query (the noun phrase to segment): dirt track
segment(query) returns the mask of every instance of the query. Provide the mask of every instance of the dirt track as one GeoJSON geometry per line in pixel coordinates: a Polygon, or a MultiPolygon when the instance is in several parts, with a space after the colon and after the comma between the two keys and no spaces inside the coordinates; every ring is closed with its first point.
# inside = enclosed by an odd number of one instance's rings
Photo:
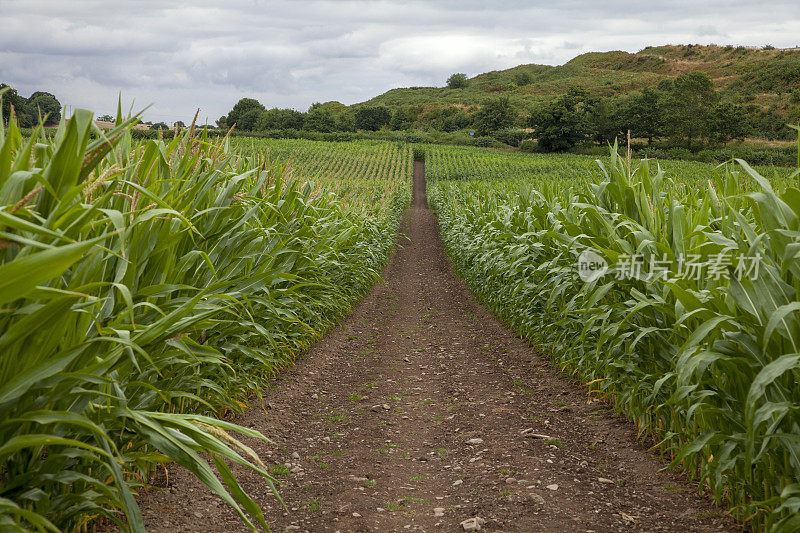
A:
{"type": "MultiPolygon", "coordinates": [[[[664,463],[634,440],[634,427],[609,415],[606,403],[588,402],[584,390],[559,376],[548,361],[487,312],[454,274],[439,237],[437,221],[424,200],[424,168],[415,166],[415,201],[402,220],[401,231],[406,235],[383,274],[385,283],[377,285],[354,313],[299,360],[265,396],[268,412],[255,407],[236,422],[262,431],[277,444],[251,443],[270,464],[287,464],[296,472],[282,476],[281,493],[290,511],[284,512],[258,476],[240,470],[243,486],[260,503],[274,531],[461,531],[460,522],[478,516],[488,531],[702,531],[735,530],[730,521],[674,474],[660,471],[664,463]]],[[[170,486],[164,494],[153,494],[143,510],[148,531],[245,531],[235,514],[184,471],[170,469],[170,486]]]]}

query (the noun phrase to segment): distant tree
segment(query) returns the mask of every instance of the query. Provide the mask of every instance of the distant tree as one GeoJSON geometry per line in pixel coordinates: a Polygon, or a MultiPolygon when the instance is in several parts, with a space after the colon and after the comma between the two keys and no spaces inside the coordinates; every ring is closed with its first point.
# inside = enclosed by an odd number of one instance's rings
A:
{"type": "Polygon", "coordinates": [[[256,123],[261,113],[263,113],[263,109],[259,109],[254,107],[244,112],[238,119],[236,123],[239,130],[244,131],[255,131],[256,127],[256,123]]]}
{"type": "Polygon", "coordinates": [[[183,121],[177,121],[173,124],[173,128],[178,128],[179,130],[184,129],[187,127],[183,121]]]}
{"type": "Polygon", "coordinates": [[[447,80],[447,87],[453,89],[458,89],[467,87],[469,83],[468,80],[467,75],[463,73],[453,73],[447,80]]]}
{"type": "Polygon", "coordinates": [[[337,130],[337,121],[335,116],[330,110],[322,108],[314,108],[312,106],[305,118],[303,129],[305,130],[323,132],[332,132],[337,130]]]}
{"type": "Polygon", "coordinates": [[[109,122],[114,122],[115,118],[113,116],[109,114],[105,114],[98,117],[97,118],[98,121],[109,122]]]}
{"type": "Polygon", "coordinates": [[[52,93],[44,91],[34,91],[28,98],[28,100],[32,100],[40,96],[48,96],[54,99],[58,99],[52,93]]]}
{"type": "Polygon", "coordinates": [[[261,103],[254,99],[248,98],[241,98],[234,106],[227,116],[225,124],[229,127],[235,124],[238,130],[251,131],[259,114],[266,109],[261,103]]]}
{"type": "Polygon", "coordinates": [[[325,109],[331,112],[335,116],[345,113],[349,109],[346,105],[340,102],[336,101],[330,101],[322,103],[318,102],[313,103],[309,108],[308,112],[315,109],[325,109]]]}
{"type": "Polygon", "coordinates": [[[289,129],[300,130],[303,126],[305,115],[298,111],[291,109],[282,109],[274,108],[260,113],[255,125],[256,130],[261,131],[275,129],[289,129]]]}
{"type": "Polygon", "coordinates": [[[152,124],[149,128],[151,130],[156,130],[160,129],[165,130],[169,130],[171,129],[164,121],[152,124]]]}
{"type": "Polygon", "coordinates": [[[591,130],[587,120],[587,112],[585,104],[586,92],[574,89],[539,110],[535,110],[530,117],[529,124],[535,131],[539,146],[543,151],[552,152],[568,150],[587,138],[591,130]]]}
{"type": "Polygon", "coordinates": [[[0,99],[2,99],[2,110],[3,124],[7,124],[10,116],[11,116],[11,107],[13,106],[16,108],[19,97],[17,91],[5,83],[0,83],[0,99]]]}
{"type": "Polygon", "coordinates": [[[695,71],[677,76],[673,81],[670,88],[665,95],[662,108],[665,132],[674,142],[685,142],[687,148],[691,149],[695,140],[707,136],[709,132],[711,114],[718,97],[710,78],[706,73],[695,71]]]}
{"type": "Polygon", "coordinates": [[[407,109],[401,107],[396,109],[392,115],[391,120],[389,124],[390,129],[395,130],[406,130],[412,127],[412,119],[411,115],[407,109]]]}
{"type": "Polygon", "coordinates": [[[780,139],[791,139],[794,132],[785,126],[787,119],[785,115],[781,113],[774,104],[765,110],[756,104],[747,105],[746,111],[749,117],[749,121],[753,128],[753,134],[758,137],[771,140],[780,139]]]}
{"type": "Polygon", "coordinates": [[[35,114],[37,122],[40,116],[45,119],[44,125],[55,125],[61,120],[61,104],[52,94],[44,92],[35,92],[28,100],[28,104],[31,111],[35,114]]]}
{"type": "Polygon", "coordinates": [[[730,141],[736,139],[742,139],[751,133],[752,129],[748,117],[747,113],[743,107],[729,103],[722,103],[715,106],[711,114],[711,126],[712,138],[717,141],[721,142],[725,145],[730,141]]]}
{"type": "Polygon", "coordinates": [[[593,139],[600,144],[611,143],[620,138],[626,133],[625,116],[623,104],[620,99],[608,98],[599,98],[601,99],[588,100],[585,102],[586,110],[586,119],[590,125],[589,131],[593,139]]]}
{"type": "Polygon", "coordinates": [[[503,96],[489,101],[474,115],[473,123],[476,129],[477,135],[488,135],[498,130],[510,127],[514,125],[516,121],[516,114],[507,97],[503,96]]]}
{"type": "Polygon", "coordinates": [[[219,128],[224,128],[228,127],[227,124],[227,117],[228,116],[224,115],[217,119],[216,122],[216,126],[219,128]]]}
{"type": "Polygon", "coordinates": [[[355,113],[350,111],[347,112],[343,112],[337,115],[334,111],[335,121],[335,127],[336,131],[349,132],[356,132],[355,117],[355,113]]]}
{"type": "Polygon", "coordinates": [[[623,116],[623,126],[625,130],[630,129],[633,137],[640,138],[647,138],[648,144],[652,144],[653,139],[661,136],[663,127],[660,106],[660,100],[661,96],[659,92],[650,88],[644,88],[641,93],[632,95],[625,103],[622,110],[623,116]]]}
{"type": "Polygon", "coordinates": [[[384,106],[376,106],[374,107],[362,107],[356,110],[355,115],[355,125],[356,129],[371,131],[377,131],[383,126],[389,123],[392,117],[389,109],[384,106]]]}
{"type": "Polygon", "coordinates": [[[26,128],[35,126],[38,122],[36,113],[25,98],[18,95],[17,91],[8,85],[0,82],[0,89],[9,88],[0,98],[2,98],[2,107],[3,123],[7,124],[11,114],[11,110],[13,106],[18,126],[26,128]]]}

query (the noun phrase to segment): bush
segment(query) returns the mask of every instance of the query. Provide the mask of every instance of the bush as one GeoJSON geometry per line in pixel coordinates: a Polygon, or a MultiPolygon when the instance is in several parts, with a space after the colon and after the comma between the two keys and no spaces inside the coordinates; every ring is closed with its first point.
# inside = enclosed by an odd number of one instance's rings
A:
{"type": "Polygon", "coordinates": [[[538,151],[538,143],[532,139],[528,139],[522,141],[519,146],[520,150],[524,152],[532,153],[538,151]]]}
{"type": "Polygon", "coordinates": [[[473,137],[469,144],[476,147],[480,147],[503,148],[508,146],[499,142],[493,138],[489,136],[473,137]]]}
{"type": "Polygon", "coordinates": [[[529,135],[522,130],[510,128],[506,128],[497,131],[492,135],[497,141],[511,146],[518,147],[523,140],[529,135]]]}
{"type": "Polygon", "coordinates": [[[424,162],[425,160],[425,149],[421,147],[416,147],[416,145],[413,149],[413,160],[416,162],[424,162]]]}
{"type": "Polygon", "coordinates": [[[453,89],[458,89],[467,87],[469,82],[466,74],[462,73],[454,73],[448,78],[447,83],[447,87],[453,89]]]}

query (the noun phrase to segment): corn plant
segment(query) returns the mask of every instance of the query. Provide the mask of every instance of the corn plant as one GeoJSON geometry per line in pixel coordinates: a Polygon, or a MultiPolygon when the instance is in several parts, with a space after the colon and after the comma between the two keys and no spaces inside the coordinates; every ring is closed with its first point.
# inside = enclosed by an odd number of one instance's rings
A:
{"type": "Polygon", "coordinates": [[[800,527],[800,386],[800,303],[797,296],[800,289],[800,190],[791,186],[798,174],[778,171],[772,183],[743,161],[704,171],[705,176],[681,176],[676,180],[650,161],[634,165],[618,155],[614,147],[608,160],[598,161],[599,180],[564,180],[547,172],[524,179],[502,179],[516,176],[514,159],[494,163],[502,171],[485,179],[450,180],[452,168],[440,168],[438,149],[429,157],[429,197],[437,210],[449,254],[468,284],[501,318],[551,351],[558,365],[573,372],[638,424],[641,434],[655,439],[662,451],[719,500],[731,504],[734,515],[761,530],[794,531],[800,527]],[[761,256],[759,273],[739,280],[732,265],[725,266],[728,276],[664,277],[648,267],[659,262],[672,274],[680,271],[684,256],[718,257],[761,256]],[[606,275],[586,283],[577,276],[576,263],[587,248],[597,252],[613,267],[606,275]],[[621,276],[620,259],[640,255],[645,265],[637,275],[621,276]]]}
{"type": "Polygon", "coordinates": [[[399,214],[411,191],[400,192],[407,175],[398,176],[397,194],[366,212],[344,208],[335,192],[327,193],[324,174],[315,185],[289,176],[287,165],[274,164],[261,152],[245,158],[232,153],[228,139],[212,139],[193,127],[169,142],[157,139],[135,144],[127,131],[139,117],[124,119],[119,111],[115,128],[105,133],[96,128],[88,111],[79,110],[48,140],[40,126],[24,141],[12,116],[7,131],[0,129],[0,529],[54,531],[84,528],[98,519],[130,531],[144,531],[136,497],[148,484],[156,467],[184,466],[234,509],[247,526],[267,528],[268,518],[238,484],[229,466],[234,462],[258,473],[277,497],[276,483],[261,460],[236,434],[266,440],[266,436],[219,418],[223,413],[241,411],[283,364],[312,343],[368,289],[389,254],[399,214]]]}

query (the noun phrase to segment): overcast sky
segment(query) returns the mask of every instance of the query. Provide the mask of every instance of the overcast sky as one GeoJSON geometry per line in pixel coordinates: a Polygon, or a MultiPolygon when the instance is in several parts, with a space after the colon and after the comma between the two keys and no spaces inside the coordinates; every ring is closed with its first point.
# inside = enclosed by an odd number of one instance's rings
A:
{"type": "Polygon", "coordinates": [[[349,104],[365,100],[394,87],[443,85],[450,73],[463,72],[471,75],[527,63],[561,64],[582,52],[616,50],[637,51],[650,44],[703,43],[788,47],[800,45],[800,1],[704,0],[680,1],[517,0],[365,1],[304,1],[220,0],[210,1],[0,0],[0,82],[11,83],[24,97],[38,89],[54,93],[63,104],[91,109],[100,114],[115,111],[118,91],[128,107],[134,99],[136,109],[152,103],[144,119],[155,121],[190,120],[196,108],[211,122],[228,111],[240,97],[255,97],[268,107],[290,107],[305,111],[315,101],[337,100],[349,104]]]}

